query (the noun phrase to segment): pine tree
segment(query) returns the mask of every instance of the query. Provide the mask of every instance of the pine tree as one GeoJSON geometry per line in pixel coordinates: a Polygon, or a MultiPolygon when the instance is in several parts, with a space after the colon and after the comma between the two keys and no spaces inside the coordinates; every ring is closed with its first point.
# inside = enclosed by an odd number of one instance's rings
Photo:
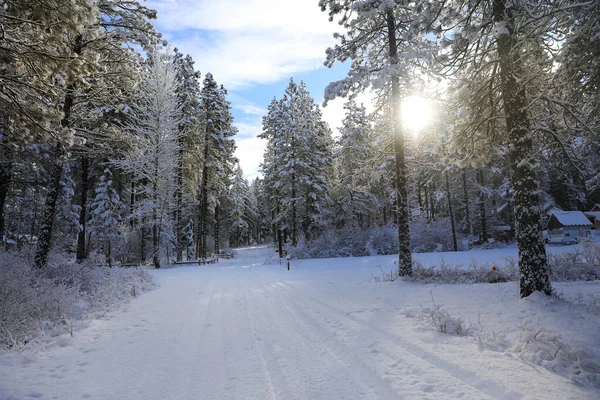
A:
{"type": "MultiPolygon", "coordinates": [[[[133,175],[139,187],[139,193],[143,196],[136,204],[135,216],[140,222],[142,246],[144,246],[144,233],[147,228],[151,230],[153,247],[152,258],[155,268],[160,268],[161,250],[164,244],[174,243],[174,227],[171,218],[173,214],[170,205],[176,189],[177,181],[180,132],[178,128],[180,117],[176,94],[177,82],[176,73],[172,58],[169,54],[154,52],[149,56],[148,64],[142,75],[142,80],[138,89],[138,97],[135,101],[125,129],[129,134],[130,147],[124,150],[123,158],[114,161],[115,165],[126,173],[133,175]]],[[[145,254],[141,254],[143,262],[145,254]]]]}
{"type": "Polygon", "coordinates": [[[124,206],[121,201],[119,196],[113,186],[112,174],[110,169],[106,168],[101,176],[95,189],[95,196],[91,204],[90,232],[103,246],[108,265],[112,267],[112,242],[121,235],[121,215],[124,210],[124,206]]]}
{"type": "Polygon", "coordinates": [[[331,100],[339,96],[354,95],[359,92],[372,88],[377,91],[379,104],[388,104],[392,115],[394,135],[396,206],[399,247],[399,275],[404,276],[412,274],[412,258],[410,244],[407,171],[405,160],[405,142],[400,115],[401,100],[403,93],[407,93],[419,80],[412,67],[423,62],[419,55],[425,41],[420,39],[414,26],[418,26],[419,15],[414,8],[416,3],[407,1],[368,0],[364,1],[342,0],[320,0],[319,4],[323,12],[328,9],[330,22],[339,15],[339,23],[346,32],[335,35],[341,42],[332,48],[327,49],[327,58],[325,65],[330,67],[337,61],[343,62],[350,58],[353,62],[346,78],[328,85],[325,91],[325,101],[331,100]]]}
{"type": "Polygon", "coordinates": [[[196,258],[206,258],[208,254],[209,212],[213,214],[214,218],[215,252],[219,251],[220,216],[219,207],[221,197],[229,186],[233,171],[235,143],[232,137],[237,133],[237,129],[233,126],[233,120],[230,103],[226,99],[227,91],[215,81],[210,72],[205,77],[201,94],[201,101],[204,127],[203,154],[203,164],[201,180],[198,192],[199,196],[198,221],[196,253],[196,258]]]}

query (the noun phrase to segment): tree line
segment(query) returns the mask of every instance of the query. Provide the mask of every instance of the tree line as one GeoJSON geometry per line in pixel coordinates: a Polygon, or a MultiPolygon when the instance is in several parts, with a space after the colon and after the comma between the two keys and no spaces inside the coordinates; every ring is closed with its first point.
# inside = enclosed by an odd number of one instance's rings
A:
{"type": "Polygon", "coordinates": [[[518,244],[522,297],[536,291],[551,292],[542,233],[544,210],[555,205],[565,209],[584,210],[600,198],[598,145],[600,46],[598,20],[600,13],[599,2],[547,1],[507,2],[503,0],[484,1],[320,0],[320,8],[339,24],[338,44],[327,50],[326,65],[352,60],[346,77],[327,86],[324,103],[337,97],[349,97],[339,138],[334,145],[313,121],[320,119],[318,110],[310,115],[292,99],[304,97],[292,81],[281,100],[273,100],[263,124],[263,137],[270,140],[263,167],[268,188],[268,216],[276,241],[297,243],[299,230],[308,240],[318,234],[321,226],[339,227],[349,225],[367,228],[393,219],[397,230],[399,276],[412,275],[411,243],[415,231],[431,235],[424,227],[443,217],[452,249],[458,249],[457,235],[476,236],[481,243],[508,225],[518,244]],[[433,99],[438,116],[418,140],[412,140],[401,118],[402,100],[415,93],[425,93],[433,99]],[[374,97],[375,111],[369,115],[353,99],[366,90],[374,97]],[[441,82],[445,90],[436,92],[434,82],[441,82]],[[309,157],[317,154],[321,157],[317,163],[309,157]],[[309,152],[303,142],[311,143],[309,152]]]}
{"type": "Polygon", "coordinates": [[[235,179],[236,164],[233,119],[226,89],[209,72],[202,78],[190,56],[168,48],[151,23],[157,13],[137,2],[121,0],[50,0],[44,1],[6,1],[0,15],[4,34],[0,43],[0,121],[0,232],[5,243],[29,244],[35,248],[35,266],[45,268],[52,250],[75,253],[77,262],[87,258],[92,251],[102,252],[110,265],[115,259],[123,263],[151,262],[157,269],[166,261],[208,256],[229,238],[229,228],[237,218],[229,211],[236,198],[228,191],[235,179]]]}

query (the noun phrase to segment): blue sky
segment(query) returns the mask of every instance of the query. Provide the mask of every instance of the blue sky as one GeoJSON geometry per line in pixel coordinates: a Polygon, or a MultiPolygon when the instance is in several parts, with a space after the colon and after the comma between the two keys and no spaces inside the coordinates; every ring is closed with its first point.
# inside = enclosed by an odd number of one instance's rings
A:
{"type": "MultiPolygon", "coordinates": [[[[330,69],[323,66],[326,48],[334,44],[333,34],[340,25],[328,22],[326,13],[320,11],[317,0],[221,0],[217,1],[193,0],[149,0],[146,6],[158,10],[158,19],[154,24],[172,46],[194,58],[196,67],[203,75],[207,72],[212,72],[216,80],[227,88],[239,134],[237,140],[238,150],[236,154],[247,177],[251,179],[259,175],[258,170],[266,142],[255,137],[261,132],[262,117],[272,98],[282,96],[291,76],[298,82],[304,80],[310,92],[318,103],[322,103],[324,88],[329,82],[343,78],[348,70],[346,65],[337,65],[330,69]]],[[[323,111],[324,118],[335,132],[343,117],[343,99],[338,99],[328,105],[323,111]]]]}

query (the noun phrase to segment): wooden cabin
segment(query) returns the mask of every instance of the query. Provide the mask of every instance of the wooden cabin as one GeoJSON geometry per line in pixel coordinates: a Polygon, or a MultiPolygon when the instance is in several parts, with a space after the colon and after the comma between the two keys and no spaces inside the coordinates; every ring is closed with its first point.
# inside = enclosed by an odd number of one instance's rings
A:
{"type": "Polygon", "coordinates": [[[582,238],[591,236],[593,225],[583,212],[579,211],[561,211],[553,210],[550,215],[547,223],[548,239],[548,243],[553,244],[573,244],[577,242],[582,238]]]}

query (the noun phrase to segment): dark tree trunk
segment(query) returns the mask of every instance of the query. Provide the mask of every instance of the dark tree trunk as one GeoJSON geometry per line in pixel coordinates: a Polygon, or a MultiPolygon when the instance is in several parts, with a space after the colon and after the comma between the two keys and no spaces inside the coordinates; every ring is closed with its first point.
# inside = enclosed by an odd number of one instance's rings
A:
{"type": "Polygon", "coordinates": [[[160,223],[158,219],[158,190],[157,186],[158,176],[158,161],[156,161],[154,177],[153,188],[153,207],[152,216],[153,220],[152,225],[153,256],[153,263],[155,268],[158,269],[160,268],[160,234],[159,236],[160,223]]]}
{"type": "MultiPolygon", "coordinates": [[[[395,152],[396,158],[395,167],[397,210],[398,237],[399,243],[399,276],[408,276],[412,275],[412,259],[410,243],[410,237],[408,213],[408,201],[407,174],[405,162],[404,138],[402,130],[402,122],[400,118],[400,109],[401,105],[399,79],[398,75],[392,75],[392,115],[394,123],[394,134],[395,152]]],[[[393,13],[390,9],[387,14],[387,20],[390,62],[393,66],[398,63],[397,55],[396,28],[396,24],[393,13]]]]}
{"type": "Polygon", "coordinates": [[[432,222],[434,219],[435,221],[435,197],[436,187],[435,183],[432,178],[432,186],[430,196],[429,195],[430,201],[430,212],[432,222]]]}
{"type": "Polygon", "coordinates": [[[178,155],[177,178],[177,183],[175,196],[176,198],[175,221],[176,249],[176,261],[183,261],[183,252],[187,245],[187,241],[183,232],[184,230],[182,214],[183,202],[183,163],[184,143],[182,138],[179,142],[180,149],[178,155]]]}
{"type": "Polygon", "coordinates": [[[447,193],[448,207],[451,223],[452,234],[453,238],[453,248],[455,252],[458,251],[456,232],[455,225],[453,209],[451,195],[449,181],[448,172],[446,169],[445,174],[446,191],[447,193]]]}
{"type": "Polygon", "coordinates": [[[296,247],[297,243],[297,226],[296,191],[296,186],[295,173],[291,173],[291,195],[292,199],[291,200],[292,204],[291,217],[291,226],[292,230],[291,234],[292,246],[296,247]]]}
{"type": "MultiPolygon", "coordinates": [[[[56,205],[60,190],[60,183],[66,154],[62,144],[59,140],[55,145],[54,160],[47,195],[44,205],[44,209],[42,215],[42,222],[35,255],[35,267],[44,269],[47,265],[48,255],[50,250],[54,218],[56,211],[56,205]]],[[[63,104],[63,118],[61,121],[61,128],[69,128],[71,123],[70,119],[74,100],[75,85],[71,84],[67,88],[63,104]]],[[[83,37],[80,34],[75,41],[73,52],[78,55],[81,53],[83,37]]]]}
{"type": "Polygon", "coordinates": [[[513,33],[513,20],[510,9],[506,9],[506,2],[502,0],[494,0],[494,19],[496,23],[504,22],[508,32],[497,35],[497,45],[499,60],[502,96],[507,128],[510,153],[511,175],[514,191],[515,224],[519,257],[520,283],[520,298],[526,297],[536,291],[540,291],[551,295],[551,288],[547,266],[547,259],[542,234],[542,228],[538,194],[539,188],[535,168],[536,163],[527,110],[528,104],[524,85],[519,83],[519,78],[523,77],[522,64],[519,55],[521,50],[513,33]]]}
{"type": "Polygon", "coordinates": [[[479,204],[480,221],[480,225],[481,241],[485,242],[488,240],[487,225],[486,206],[485,202],[484,183],[484,176],[483,169],[481,168],[477,170],[477,177],[478,183],[480,187],[479,204]]]}
{"type": "Polygon", "coordinates": [[[220,253],[219,235],[220,231],[220,222],[219,207],[220,206],[216,205],[215,210],[214,234],[214,253],[218,254],[219,253],[220,253]]]}
{"type": "Polygon", "coordinates": [[[430,206],[429,201],[430,203],[429,197],[428,184],[425,184],[424,188],[425,194],[424,193],[425,199],[424,198],[425,204],[427,220],[428,222],[431,221],[430,206]]]}
{"type": "Polygon", "coordinates": [[[4,132],[0,132],[0,240],[2,239],[5,227],[5,214],[4,212],[6,200],[12,179],[13,158],[14,154],[6,137],[4,132]]]}
{"type": "Polygon", "coordinates": [[[140,262],[141,264],[145,264],[146,260],[146,249],[147,245],[146,230],[146,221],[145,217],[142,217],[141,220],[140,233],[141,237],[140,246],[140,262]]]}
{"type": "Polygon", "coordinates": [[[130,227],[133,232],[134,226],[134,218],[133,218],[135,202],[135,197],[136,193],[135,188],[135,180],[133,176],[132,176],[131,180],[131,184],[130,205],[130,215],[132,216],[130,222],[130,227]]]}
{"type": "Polygon", "coordinates": [[[462,172],[463,172],[462,176],[463,182],[463,199],[465,206],[465,215],[466,233],[471,236],[472,233],[472,228],[470,216],[470,211],[468,191],[467,180],[467,171],[464,167],[462,172]]]}
{"type": "MultiPolygon", "coordinates": [[[[209,154],[208,143],[205,143],[204,160],[204,166],[202,176],[202,183],[200,193],[199,225],[199,245],[198,258],[206,258],[207,254],[208,215],[208,158],[209,154]]],[[[208,139],[208,134],[206,138],[208,139]]]]}
{"type": "Polygon", "coordinates": [[[85,156],[81,156],[81,165],[80,208],[79,223],[82,229],[78,232],[76,258],[77,262],[82,262],[87,256],[86,248],[87,216],[87,195],[88,195],[90,179],[89,174],[89,159],[85,156]]]}
{"type": "Polygon", "coordinates": [[[54,217],[55,216],[57,200],[59,195],[61,178],[64,164],[64,155],[61,144],[55,146],[54,163],[52,167],[51,174],[44,206],[44,210],[42,216],[42,222],[38,238],[35,257],[35,266],[38,268],[44,268],[47,266],[48,256],[50,249],[52,236],[54,217]]]}

